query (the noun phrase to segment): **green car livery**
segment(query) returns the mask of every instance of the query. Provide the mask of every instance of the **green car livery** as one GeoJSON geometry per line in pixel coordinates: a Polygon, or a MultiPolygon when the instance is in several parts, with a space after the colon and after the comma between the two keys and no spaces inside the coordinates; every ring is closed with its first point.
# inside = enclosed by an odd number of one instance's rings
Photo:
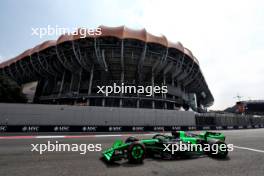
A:
{"type": "Polygon", "coordinates": [[[153,157],[158,156],[164,159],[172,159],[185,156],[189,156],[195,154],[205,154],[212,157],[219,158],[225,158],[228,153],[228,146],[225,142],[225,137],[222,133],[208,132],[202,132],[198,134],[181,131],[171,132],[171,135],[159,134],[154,135],[151,139],[142,139],[140,140],[132,136],[123,141],[119,139],[115,141],[113,145],[109,148],[103,151],[102,155],[104,160],[111,162],[117,161],[123,159],[128,159],[132,163],[141,163],[145,157],[153,157]]]}

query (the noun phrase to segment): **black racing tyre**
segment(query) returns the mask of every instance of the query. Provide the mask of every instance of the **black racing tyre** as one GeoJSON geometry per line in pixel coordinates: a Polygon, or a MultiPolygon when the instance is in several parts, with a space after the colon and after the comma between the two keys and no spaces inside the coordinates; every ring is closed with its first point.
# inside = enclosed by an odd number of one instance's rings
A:
{"type": "Polygon", "coordinates": [[[228,148],[226,143],[221,141],[220,140],[217,144],[220,146],[221,145],[226,146],[224,148],[226,149],[222,150],[219,150],[217,154],[212,157],[214,157],[222,159],[226,158],[228,154],[228,148]]]}
{"type": "Polygon", "coordinates": [[[131,144],[128,149],[128,159],[130,163],[142,163],[143,159],[144,160],[146,152],[145,146],[142,144],[138,142],[135,142],[131,144]]]}
{"type": "Polygon", "coordinates": [[[174,154],[173,156],[171,152],[161,152],[161,158],[165,160],[169,160],[174,159],[177,155],[174,156],[174,154]]]}
{"type": "Polygon", "coordinates": [[[129,143],[139,141],[139,139],[133,136],[128,137],[125,141],[125,143],[129,143]]]}
{"type": "Polygon", "coordinates": [[[205,153],[208,154],[210,157],[222,159],[226,158],[228,154],[228,148],[226,143],[222,141],[218,140],[208,140],[208,144],[210,145],[210,150],[205,153]],[[213,145],[218,145],[218,151],[213,150],[213,145]],[[220,147],[221,145],[222,147],[220,147]],[[222,148],[222,150],[220,149],[222,148]]]}

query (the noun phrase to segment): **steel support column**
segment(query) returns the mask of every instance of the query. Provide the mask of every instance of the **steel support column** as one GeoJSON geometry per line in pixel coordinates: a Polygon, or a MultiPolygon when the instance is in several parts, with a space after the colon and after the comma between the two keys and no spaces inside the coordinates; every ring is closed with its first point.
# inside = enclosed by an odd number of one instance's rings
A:
{"type": "MultiPolygon", "coordinates": [[[[92,85],[93,81],[94,67],[94,66],[93,64],[90,72],[89,83],[88,92],[88,96],[92,95],[91,94],[92,85]]],[[[88,97],[87,101],[87,105],[90,105],[90,100],[88,97]]]]}
{"type": "MultiPolygon", "coordinates": [[[[163,84],[165,87],[166,83],[166,75],[163,75],[163,84]]],[[[165,94],[167,93],[162,93],[163,97],[162,98],[166,100],[167,95],[165,94]]],[[[167,102],[164,102],[164,109],[167,109],[167,102]]]]}
{"type": "MultiPolygon", "coordinates": [[[[121,79],[120,77],[121,84],[124,83],[124,42],[122,39],[121,46],[121,58],[120,56],[121,64],[121,70],[122,68],[121,75],[121,79]]],[[[119,106],[122,107],[123,106],[123,102],[122,97],[123,97],[123,93],[121,91],[120,95],[119,106]]]]}
{"type": "Polygon", "coordinates": [[[155,109],[155,100],[154,102],[155,97],[153,89],[155,85],[155,79],[153,71],[151,76],[152,90],[152,100],[153,98],[152,103],[152,109],[155,109]]]}
{"type": "Polygon", "coordinates": [[[60,97],[62,93],[64,84],[66,71],[64,71],[63,74],[61,83],[59,92],[58,96],[60,97]]]}
{"type": "MultiPolygon", "coordinates": [[[[172,87],[174,88],[175,87],[175,83],[173,77],[172,79],[172,87]]],[[[173,101],[175,102],[175,95],[172,96],[173,101]]],[[[173,104],[173,109],[176,109],[176,107],[174,102],[173,104]]]]}

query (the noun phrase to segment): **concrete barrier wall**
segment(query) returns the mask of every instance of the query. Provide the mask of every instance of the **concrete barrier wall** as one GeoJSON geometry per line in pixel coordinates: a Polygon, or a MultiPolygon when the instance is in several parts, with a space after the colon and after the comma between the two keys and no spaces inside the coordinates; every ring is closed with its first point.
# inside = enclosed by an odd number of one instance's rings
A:
{"type": "Polygon", "coordinates": [[[249,115],[243,115],[227,113],[226,114],[212,113],[205,113],[201,114],[196,114],[196,124],[200,126],[235,126],[260,125],[264,125],[264,117],[261,117],[249,115]]]}
{"type": "Polygon", "coordinates": [[[194,112],[169,110],[146,109],[124,108],[119,108],[84,106],[52,105],[26,104],[0,104],[0,132],[65,132],[96,132],[141,131],[164,131],[187,130],[209,130],[230,129],[253,128],[264,128],[264,117],[249,116],[247,115],[227,114],[211,113],[195,114],[194,112]]]}
{"type": "Polygon", "coordinates": [[[179,111],[171,110],[145,109],[123,108],[119,108],[84,106],[53,105],[27,104],[10,104],[0,103],[0,125],[89,125],[114,126],[112,125],[123,126],[191,126],[195,126],[195,116],[194,112],[179,111]]]}

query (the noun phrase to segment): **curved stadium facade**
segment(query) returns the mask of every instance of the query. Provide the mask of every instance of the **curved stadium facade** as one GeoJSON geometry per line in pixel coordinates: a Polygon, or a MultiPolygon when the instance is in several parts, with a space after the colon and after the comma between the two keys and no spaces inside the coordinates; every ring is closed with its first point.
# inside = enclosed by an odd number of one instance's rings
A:
{"type": "Polygon", "coordinates": [[[174,43],[170,42],[165,36],[155,36],[149,33],[145,30],[133,30],[126,27],[110,27],[100,26],[102,34],[99,36],[88,36],[83,38],[79,35],[62,35],[57,40],[47,41],[31,49],[27,50],[18,56],[5,62],[0,64],[0,73],[14,79],[18,84],[23,85],[28,83],[37,82],[36,90],[34,96],[34,103],[63,104],[81,104],[93,106],[120,107],[148,108],[161,109],[177,109],[177,107],[183,107],[187,110],[190,106],[194,110],[199,111],[213,104],[214,99],[208,87],[199,65],[198,60],[193,56],[192,52],[183,46],[180,42],[174,43]],[[169,93],[165,93],[154,94],[150,97],[143,94],[111,94],[107,96],[104,94],[98,94],[97,86],[114,85],[112,83],[130,85],[166,85],[169,93]]]}

